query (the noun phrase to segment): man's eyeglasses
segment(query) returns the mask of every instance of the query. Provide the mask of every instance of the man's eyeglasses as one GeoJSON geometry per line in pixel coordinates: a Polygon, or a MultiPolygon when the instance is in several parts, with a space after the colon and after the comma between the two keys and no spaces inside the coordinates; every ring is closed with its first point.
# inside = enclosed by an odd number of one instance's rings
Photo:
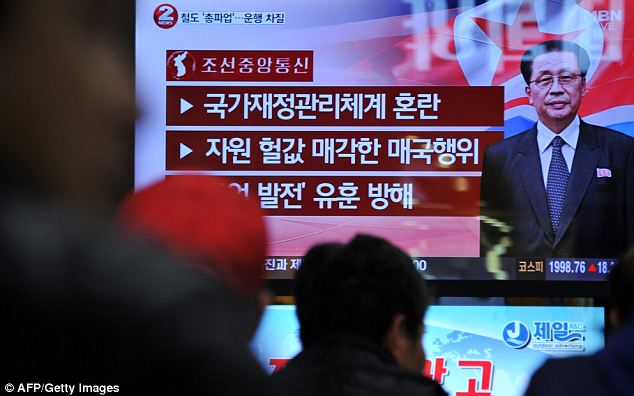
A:
{"type": "Polygon", "coordinates": [[[542,89],[546,89],[551,87],[555,79],[559,80],[558,81],[559,85],[567,87],[573,86],[576,82],[577,78],[581,76],[581,74],[564,73],[557,76],[551,76],[549,75],[543,76],[528,83],[534,83],[537,87],[542,89]]]}

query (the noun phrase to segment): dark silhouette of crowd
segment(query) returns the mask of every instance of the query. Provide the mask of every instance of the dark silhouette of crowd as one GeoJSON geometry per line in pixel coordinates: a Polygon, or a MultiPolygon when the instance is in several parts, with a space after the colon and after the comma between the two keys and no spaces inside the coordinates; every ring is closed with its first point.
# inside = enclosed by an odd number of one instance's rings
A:
{"type": "MultiPolygon", "coordinates": [[[[1,35],[4,57],[0,74],[2,139],[0,207],[0,287],[2,294],[2,383],[34,382],[79,383],[117,386],[123,394],[307,395],[446,395],[439,384],[424,376],[423,321],[428,304],[425,282],[406,253],[383,239],[360,234],[346,244],[317,245],[308,252],[296,278],[296,301],[303,351],[271,378],[250,353],[249,341],[270,298],[263,281],[263,260],[266,253],[266,231],[259,206],[228,189],[220,179],[209,177],[173,177],[150,185],[123,199],[131,167],[129,148],[136,116],[130,63],[118,43],[111,24],[127,1],[103,0],[4,0],[0,5],[1,35]]],[[[632,390],[634,321],[634,253],[628,254],[609,276],[616,309],[612,320],[620,329],[599,354],[566,362],[549,362],[536,375],[528,394],[541,395],[567,382],[579,388],[578,394],[625,395],[632,390]],[[585,373],[580,377],[568,369],[568,363],[585,373]]]]}

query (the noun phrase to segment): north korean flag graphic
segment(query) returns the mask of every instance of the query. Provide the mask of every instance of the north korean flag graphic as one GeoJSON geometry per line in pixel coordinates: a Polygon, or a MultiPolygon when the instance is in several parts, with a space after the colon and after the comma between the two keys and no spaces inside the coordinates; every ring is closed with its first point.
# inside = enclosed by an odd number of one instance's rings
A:
{"type": "MultiPolygon", "coordinates": [[[[630,22],[634,14],[634,3],[623,0],[491,0],[474,2],[469,6],[463,5],[469,2],[435,1],[411,1],[411,15],[388,18],[391,23],[403,25],[409,30],[409,34],[390,34],[355,43],[366,48],[366,56],[351,67],[351,74],[362,75],[386,85],[500,85],[505,87],[505,137],[511,136],[532,126],[537,117],[525,94],[526,85],[519,71],[520,58],[527,48],[542,41],[560,39],[575,42],[587,51],[591,62],[586,79],[587,89],[579,114],[588,122],[610,127],[634,136],[634,22],[630,22]]],[[[365,22],[379,27],[379,20],[365,22]]]]}

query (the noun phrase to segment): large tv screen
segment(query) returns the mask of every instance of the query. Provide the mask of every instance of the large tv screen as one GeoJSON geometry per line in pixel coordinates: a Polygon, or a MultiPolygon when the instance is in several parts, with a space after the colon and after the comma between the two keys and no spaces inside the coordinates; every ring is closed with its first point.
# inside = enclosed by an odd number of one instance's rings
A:
{"type": "MultiPolygon", "coordinates": [[[[602,348],[604,344],[603,328],[604,322],[604,309],[594,307],[521,307],[499,306],[431,306],[425,318],[425,331],[423,342],[426,358],[425,374],[441,383],[448,393],[469,392],[485,395],[503,395],[508,396],[523,395],[532,374],[546,359],[593,353],[602,348]]],[[[252,343],[252,350],[258,360],[269,374],[282,368],[286,362],[300,352],[299,327],[295,313],[295,307],[288,305],[268,306],[252,343]]]]}
{"type": "Polygon", "coordinates": [[[316,243],[349,240],[354,234],[365,233],[385,237],[411,254],[419,270],[436,279],[498,279],[603,280],[626,245],[634,239],[634,99],[634,33],[628,21],[634,10],[625,0],[533,1],[514,0],[406,1],[380,0],[295,1],[145,0],[136,2],[136,85],[142,114],[136,127],[135,186],[141,188],[160,179],[193,173],[224,176],[228,186],[258,200],[266,213],[270,239],[266,270],[270,278],[291,278],[308,248],[316,243]],[[567,47],[533,56],[527,82],[520,71],[521,57],[529,47],[552,39],[570,42],[588,57],[567,47]],[[563,137],[563,148],[544,138],[549,133],[563,137]]]}

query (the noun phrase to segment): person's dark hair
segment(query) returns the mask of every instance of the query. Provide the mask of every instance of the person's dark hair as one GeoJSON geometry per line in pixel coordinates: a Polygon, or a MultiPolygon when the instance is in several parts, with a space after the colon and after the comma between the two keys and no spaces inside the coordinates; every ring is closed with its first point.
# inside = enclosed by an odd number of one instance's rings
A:
{"type": "Polygon", "coordinates": [[[634,312],[634,247],[632,247],[619,261],[609,273],[608,278],[612,303],[618,314],[620,321],[623,323],[630,321],[634,312]]]}
{"type": "Polygon", "coordinates": [[[552,52],[569,52],[574,53],[577,57],[580,73],[585,79],[590,63],[589,57],[586,51],[582,47],[575,43],[569,41],[559,40],[550,40],[548,41],[542,42],[528,48],[522,56],[520,66],[521,73],[527,85],[529,84],[532,73],[532,68],[534,59],[541,55],[552,52]]]}
{"type": "Polygon", "coordinates": [[[297,275],[296,299],[301,341],[305,347],[325,336],[339,336],[352,335],[362,337],[381,345],[396,314],[404,314],[406,330],[412,337],[416,337],[427,307],[424,282],[422,277],[416,270],[410,257],[401,250],[383,239],[359,234],[345,246],[335,244],[314,246],[308,253],[297,275]]]}
{"type": "Polygon", "coordinates": [[[319,305],[323,303],[317,296],[320,295],[319,289],[324,286],[319,279],[328,277],[329,264],[344,249],[344,244],[331,243],[327,244],[316,245],[309,250],[302,261],[301,267],[296,276],[295,289],[296,312],[300,325],[300,338],[304,347],[309,345],[321,334],[325,332],[324,328],[326,324],[323,319],[314,314],[319,311],[319,305]],[[321,271],[325,273],[322,277],[321,271]]]}

